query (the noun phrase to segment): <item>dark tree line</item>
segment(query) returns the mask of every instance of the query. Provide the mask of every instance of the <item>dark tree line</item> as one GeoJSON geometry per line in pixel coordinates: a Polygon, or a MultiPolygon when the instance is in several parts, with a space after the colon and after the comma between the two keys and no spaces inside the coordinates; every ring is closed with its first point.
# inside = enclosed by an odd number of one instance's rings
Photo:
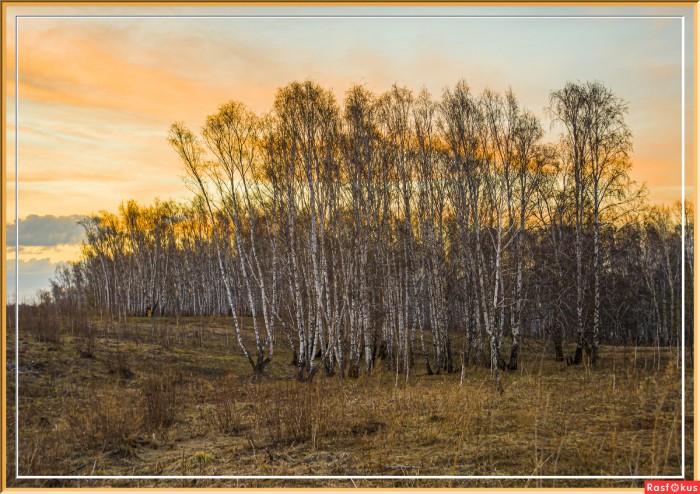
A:
{"type": "Polygon", "coordinates": [[[352,377],[371,370],[379,358],[399,374],[421,364],[429,373],[450,372],[465,364],[485,362],[497,378],[500,369],[516,369],[523,337],[550,341],[556,360],[565,360],[564,342],[573,341],[577,347],[569,362],[579,364],[585,354],[595,363],[600,343],[679,345],[681,321],[681,264],[686,262],[686,303],[692,295],[692,212],[685,211],[686,257],[681,254],[681,205],[671,208],[646,205],[643,192],[630,179],[632,135],[624,120],[628,104],[600,83],[570,83],[550,96],[549,115],[562,134],[558,144],[543,143],[542,123],[518,102],[513,92],[473,94],[463,81],[436,100],[424,90],[417,94],[396,85],[380,96],[358,85],[348,91],[341,108],[331,92],[308,80],[279,88],[271,112],[259,117],[239,102],[228,102],[207,118],[198,135],[177,122],[170,127],[169,141],[183,163],[194,199],[188,204],[158,201],[149,207],[127,201],[116,214],[104,212],[87,218],[83,259],[62,269],[53,284],[53,298],[92,308],[110,319],[144,315],[150,310],[159,315],[223,315],[232,318],[240,348],[255,372],[262,373],[279,341],[293,350],[299,379],[311,379],[318,370],[352,377]]]}

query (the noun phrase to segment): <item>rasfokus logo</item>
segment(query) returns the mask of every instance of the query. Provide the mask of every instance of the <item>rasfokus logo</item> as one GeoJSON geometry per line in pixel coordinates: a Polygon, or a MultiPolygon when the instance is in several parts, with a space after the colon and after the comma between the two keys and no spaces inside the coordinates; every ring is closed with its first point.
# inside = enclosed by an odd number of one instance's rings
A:
{"type": "Polygon", "coordinates": [[[700,481],[645,481],[645,493],[669,493],[673,494],[680,493],[700,493],[700,481]]]}

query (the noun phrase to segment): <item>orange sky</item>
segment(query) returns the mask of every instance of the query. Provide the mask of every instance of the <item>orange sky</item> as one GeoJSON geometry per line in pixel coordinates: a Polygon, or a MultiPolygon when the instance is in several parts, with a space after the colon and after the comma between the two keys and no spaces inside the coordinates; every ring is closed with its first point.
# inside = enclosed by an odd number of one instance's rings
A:
{"type": "MultiPolygon", "coordinates": [[[[14,15],[83,14],[176,14],[279,15],[287,18],[132,18],[20,17],[19,22],[19,216],[88,214],[101,209],[115,210],[122,199],[132,198],[148,204],[155,198],[183,198],[189,195],[180,178],[184,171],[165,140],[170,123],[180,121],[197,130],[206,116],[228,99],[238,99],[260,113],[270,109],[276,88],[294,80],[311,78],[334,91],[339,100],[353,83],[363,83],[376,93],[386,90],[395,82],[417,91],[424,85],[438,98],[443,88],[464,78],[477,93],[488,87],[501,92],[511,87],[522,103],[541,118],[544,128],[550,130],[544,112],[550,91],[561,87],[569,80],[600,80],[631,104],[627,120],[634,134],[633,179],[647,183],[651,202],[670,203],[681,197],[681,19],[661,19],[405,18],[409,15],[533,15],[533,10],[496,8],[323,8],[205,8],[8,7],[6,74],[8,125],[6,156],[8,181],[14,180],[14,15]],[[404,18],[288,18],[297,15],[399,15],[404,18]]],[[[686,12],[680,8],[633,8],[637,10],[547,8],[537,14],[596,15],[676,15],[686,12]]],[[[686,183],[693,184],[692,146],[688,146],[686,183]]],[[[546,138],[554,141],[559,131],[554,128],[546,138]]],[[[15,198],[11,186],[6,199],[12,204],[15,198]]],[[[687,101],[686,112],[692,111],[692,101],[687,101]]],[[[8,223],[14,222],[13,206],[8,223]]]]}

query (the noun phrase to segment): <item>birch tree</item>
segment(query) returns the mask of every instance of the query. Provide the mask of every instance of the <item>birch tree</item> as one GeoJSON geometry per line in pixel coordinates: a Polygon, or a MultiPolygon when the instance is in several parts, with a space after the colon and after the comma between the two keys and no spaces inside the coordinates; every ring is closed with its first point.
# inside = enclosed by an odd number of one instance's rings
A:
{"type": "MultiPolygon", "coordinates": [[[[229,275],[225,266],[225,240],[222,235],[222,229],[218,224],[219,220],[215,212],[216,205],[207,182],[207,170],[204,158],[204,149],[195,135],[180,123],[172,124],[170,129],[169,142],[181,158],[187,174],[194,191],[202,197],[211,223],[215,244],[220,276],[225,286],[227,300],[234,325],[239,346],[252,369],[259,374],[264,368],[265,357],[264,353],[265,347],[259,344],[260,336],[256,330],[256,347],[258,354],[255,360],[244,341],[242,331],[242,324],[239,318],[229,275]]],[[[237,255],[242,256],[241,251],[237,255]]]]}
{"type": "Polygon", "coordinates": [[[550,104],[549,111],[554,120],[559,122],[564,126],[565,132],[562,138],[562,145],[565,150],[565,156],[570,165],[574,186],[573,190],[574,200],[575,226],[576,235],[575,240],[576,266],[576,347],[575,354],[572,360],[573,364],[581,364],[584,346],[586,345],[584,326],[584,233],[583,229],[590,178],[588,172],[587,147],[590,129],[588,125],[586,114],[587,95],[584,85],[568,82],[564,88],[550,93],[550,104]]]}
{"type": "Polygon", "coordinates": [[[612,91],[597,81],[585,85],[585,121],[588,151],[590,162],[590,175],[593,215],[593,261],[594,283],[594,308],[591,350],[591,360],[593,364],[597,361],[600,336],[601,270],[600,236],[601,217],[608,209],[619,207],[630,200],[630,195],[634,195],[635,191],[628,174],[631,164],[629,156],[632,149],[632,138],[630,130],[623,119],[627,109],[627,103],[614,95],[612,91]]]}

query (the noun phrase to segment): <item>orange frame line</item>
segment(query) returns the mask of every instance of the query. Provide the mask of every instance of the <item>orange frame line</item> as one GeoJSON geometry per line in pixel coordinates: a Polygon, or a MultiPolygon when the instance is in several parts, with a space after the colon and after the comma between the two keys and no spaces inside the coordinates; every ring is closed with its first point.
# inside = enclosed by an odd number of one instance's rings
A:
{"type": "MultiPolygon", "coordinates": [[[[2,54],[5,61],[9,59],[6,38],[7,7],[44,6],[158,7],[163,6],[333,6],[504,6],[508,7],[543,6],[660,6],[693,7],[694,50],[693,57],[695,63],[693,77],[694,111],[691,132],[695,139],[690,161],[694,171],[693,178],[694,225],[698,225],[700,198],[698,160],[700,156],[698,93],[698,39],[698,0],[673,2],[634,0],[566,2],[558,0],[522,1],[434,1],[386,1],[358,0],[333,2],[325,0],[285,1],[274,0],[244,1],[240,2],[218,1],[194,2],[190,0],[135,1],[72,1],[60,2],[15,0],[1,3],[2,54]]],[[[2,395],[0,399],[1,422],[0,439],[0,478],[0,492],[36,492],[37,488],[7,488],[7,329],[6,325],[7,305],[7,280],[4,274],[0,282],[1,317],[0,328],[1,375],[3,379],[0,388],[2,395]]],[[[6,153],[2,152],[0,171],[0,237],[2,272],[6,273],[7,252],[7,192],[6,153]]],[[[358,492],[357,488],[221,488],[196,489],[201,492],[300,492],[316,491],[327,492],[358,492]]],[[[192,492],[191,488],[55,488],[49,490],[59,492],[73,492],[77,489],[95,492],[145,491],[166,492],[192,492]]],[[[0,123],[1,147],[5,151],[7,142],[7,109],[5,103],[7,95],[7,69],[4,61],[0,70],[1,75],[2,119],[0,123]]],[[[698,410],[700,402],[698,394],[699,387],[697,378],[700,368],[696,343],[700,325],[694,313],[693,337],[694,341],[694,394],[693,399],[694,411],[698,410]]],[[[518,492],[539,491],[562,492],[611,492],[610,488],[500,488],[498,492],[518,492]]],[[[411,488],[417,492],[490,492],[492,488],[411,488]]],[[[694,272],[700,265],[697,254],[700,249],[700,239],[694,234],[694,272]]],[[[694,453],[693,477],[698,480],[700,468],[700,456],[694,453]]],[[[694,449],[697,450],[700,426],[696,417],[693,425],[694,437],[694,449]]],[[[700,294],[694,279],[694,308],[700,306],[700,294]]],[[[399,488],[370,488],[374,492],[397,492],[405,489],[399,488]]],[[[639,488],[618,488],[614,492],[640,492],[639,488]]],[[[15,72],[19,68],[15,62],[15,72]]],[[[686,147],[693,144],[686,142],[686,147]]]]}

